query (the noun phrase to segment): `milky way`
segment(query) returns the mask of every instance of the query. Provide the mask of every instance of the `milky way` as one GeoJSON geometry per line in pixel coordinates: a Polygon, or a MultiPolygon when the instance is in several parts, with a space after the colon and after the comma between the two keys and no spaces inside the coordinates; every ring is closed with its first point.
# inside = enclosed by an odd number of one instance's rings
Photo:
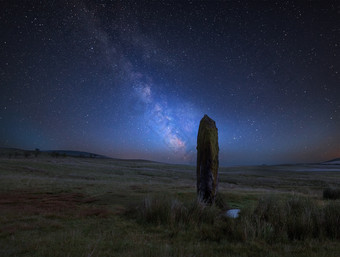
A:
{"type": "Polygon", "coordinates": [[[177,163],[195,163],[197,131],[200,119],[206,114],[215,120],[219,131],[220,161],[221,165],[262,164],[322,161],[340,156],[340,50],[340,5],[335,1],[314,2],[296,1],[261,2],[257,1],[155,1],[151,2],[137,1],[62,0],[41,2],[35,1],[4,1],[1,14],[0,69],[1,80],[0,97],[0,146],[30,149],[63,149],[87,151],[119,158],[140,158],[177,163]]]}
{"type": "Polygon", "coordinates": [[[193,160],[192,144],[194,139],[192,135],[196,133],[195,120],[199,117],[194,115],[193,109],[190,105],[182,103],[176,107],[172,102],[171,106],[166,99],[161,100],[159,96],[153,92],[151,84],[144,84],[137,79],[137,81],[133,81],[133,88],[137,97],[137,102],[141,101],[143,104],[142,108],[145,110],[144,117],[148,128],[160,138],[162,143],[172,151],[172,154],[179,156],[184,160],[193,160]]]}

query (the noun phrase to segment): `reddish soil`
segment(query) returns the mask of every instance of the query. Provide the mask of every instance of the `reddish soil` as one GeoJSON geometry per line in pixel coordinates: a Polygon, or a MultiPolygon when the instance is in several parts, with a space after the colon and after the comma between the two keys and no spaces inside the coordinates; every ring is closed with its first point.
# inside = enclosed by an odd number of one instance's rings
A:
{"type": "Polygon", "coordinates": [[[76,193],[47,193],[21,192],[14,192],[0,193],[0,213],[9,213],[23,215],[40,215],[73,216],[83,217],[90,216],[99,216],[106,217],[109,213],[105,208],[96,206],[92,204],[96,199],[87,197],[82,194],[76,193]]]}

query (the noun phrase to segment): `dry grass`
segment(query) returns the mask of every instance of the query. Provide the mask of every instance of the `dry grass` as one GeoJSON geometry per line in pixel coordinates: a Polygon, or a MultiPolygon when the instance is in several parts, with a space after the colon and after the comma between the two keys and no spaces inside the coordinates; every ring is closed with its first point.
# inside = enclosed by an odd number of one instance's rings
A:
{"type": "Polygon", "coordinates": [[[196,203],[195,174],[194,166],[172,165],[149,162],[77,158],[54,158],[41,156],[28,158],[0,158],[0,256],[66,256],[109,256],[277,256],[314,257],[318,256],[337,257],[340,251],[339,236],[339,200],[323,200],[322,195],[324,187],[338,187],[340,183],[340,172],[296,172],[294,167],[280,166],[221,168],[220,173],[219,194],[219,204],[211,208],[204,208],[196,203]],[[225,218],[222,214],[227,207],[243,209],[240,218],[235,220],[225,218]]]}
{"type": "Polygon", "coordinates": [[[323,190],[323,198],[326,199],[330,199],[334,200],[336,199],[340,199],[340,188],[327,188],[323,190]]]}
{"type": "Polygon", "coordinates": [[[249,206],[243,208],[239,218],[235,219],[230,219],[225,216],[225,211],[214,206],[210,207],[201,205],[197,201],[185,204],[177,199],[173,199],[162,196],[148,197],[144,199],[143,204],[127,212],[128,216],[135,218],[140,224],[149,224],[163,227],[174,231],[180,229],[199,231],[200,239],[205,240],[220,241],[224,239],[229,241],[244,242],[263,240],[268,243],[293,242],[297,240],[301,241],[314,239],[319,240],[335,240],[340,239],[340,202],[330,202],[325,205],[318,205],[317,201],[307,198],[296,197],[285,199],[275,197],[265,197],[260,199],[255,207],[249,206]]]}

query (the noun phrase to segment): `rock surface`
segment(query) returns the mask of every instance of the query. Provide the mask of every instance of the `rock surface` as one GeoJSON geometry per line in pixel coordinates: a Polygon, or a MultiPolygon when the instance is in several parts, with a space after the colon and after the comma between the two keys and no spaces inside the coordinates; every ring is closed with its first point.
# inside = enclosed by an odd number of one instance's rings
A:
{"type": "Polygon", "coordinates": [[[219,163],[218,156],[219,152],[218,139],[218,131],[215,122],[211,118],[206,115],[204,115],[200,122],[198,134],[197,139],[197,192],[198,200],[202,203],[210,205],[214,203],[217,191],[218,181],[218,169],[219,163]]]}
{"type": "Polygon", "coordinates": [[[239,217],[240,209],[231,209],[227,211],[226,211],[225,215],[227,216],[225,217],[233,218],[237,218],[239,217]]]}

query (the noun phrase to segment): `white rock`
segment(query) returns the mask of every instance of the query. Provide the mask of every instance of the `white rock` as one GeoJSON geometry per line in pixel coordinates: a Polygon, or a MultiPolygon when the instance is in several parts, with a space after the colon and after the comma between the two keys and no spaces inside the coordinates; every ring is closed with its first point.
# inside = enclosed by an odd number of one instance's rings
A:
{"type": "Polygon", "coordinates": [[[226,211],[225,215],[228,217],[233,218],[237,218],[239,217],[240,209],[231,209],[227,211],[226,211]]]}

